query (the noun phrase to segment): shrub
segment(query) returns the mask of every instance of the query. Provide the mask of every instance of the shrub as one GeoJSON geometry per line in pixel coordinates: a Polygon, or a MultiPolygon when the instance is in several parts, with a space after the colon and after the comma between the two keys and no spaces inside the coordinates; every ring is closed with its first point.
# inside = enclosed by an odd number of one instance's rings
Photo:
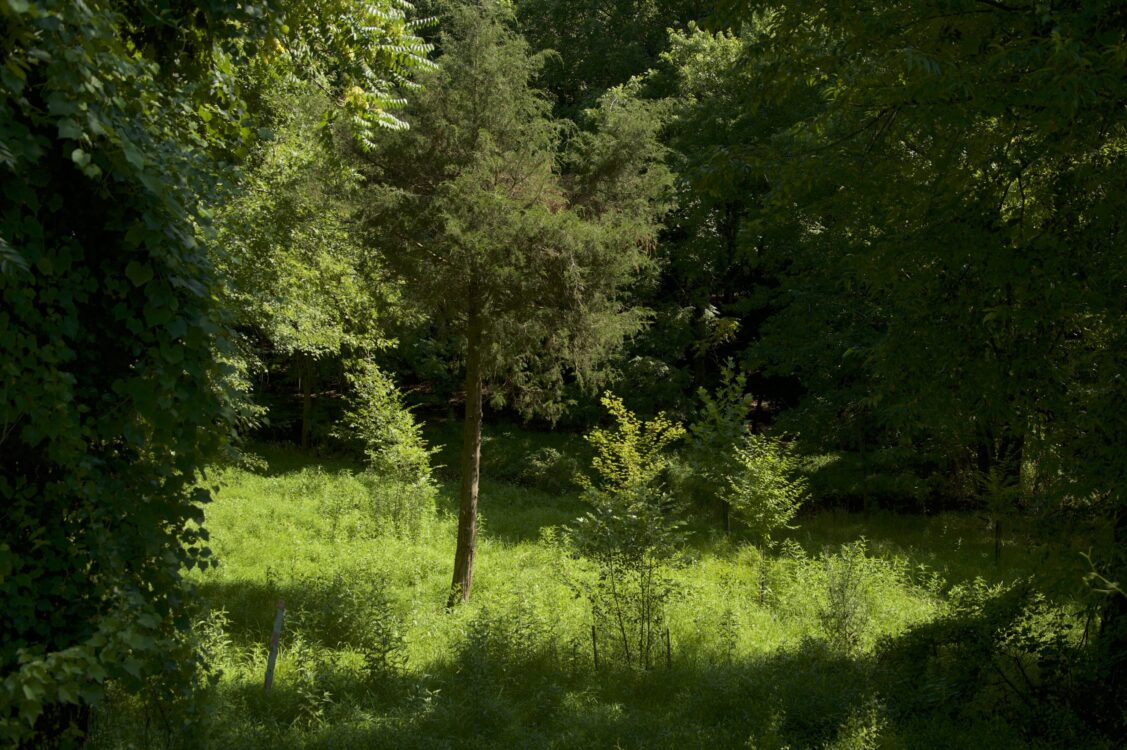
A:
{"type": "Polygon", "coordinates": [[[594,563],[595,575],[578,586],[590,603],[598,641],[602,646],[604,659],[609,657],[631,666],[648,668],[661,637],[665,604],[675,589],[667,569],[683,540],[678,506],[662,485],[662,474],[668,463],[664,452],[671,443],[684,435],[684,429],[660,415],[649,421],[638,420],[617,397],[608,394],[601,401],[618,423],[614,430],[594,429],[587,437],[596,454],[592,463],[597,475],[595,482],[583,476],[584,498],[593,509],[576,521],[569,534],[574,551],[594,563]]]}
{"type": "Polygon", "coordinates": [[[778,438],[748,434],[734,449],[734,469],[727,479],[722,495],[734,514],[758,542],[769,542],[772,534],[780,528],[791,528],[790,523],[808,494],[806,480],[799,475],[800,462],[793,445],[778,438]]]}
{"type": "Polygon", "coordinates": [[[730,363],[723,369],[721,385],[713,395],[701,388],[698,394],[702,404],[691,427],[692,443],[688,452],[690,475],[684,484],[697,498],[721,502],[729,528],[733,517],[747,527],[758,543],[768,542],[773,531],[787,526],[808,494],[806,480],[800,475],[801,463],[792,442],[748,432],[747,419],[752,406],[752,397],[746,393],[746,376],[734,372],[730,363]]]}
{"type": "Polygon", "coordinates": [[[370,360],[359,360],[347,376],[354,390],[350,406],[345,412],[344,421],[352,433],[340,437],[357,439],[363,444],[370,470],[385,481],[368,483],[376,516],[390,521],[391,529],[398,533],[417,533],[423,517],[433,506],[437,493],[429,460],[435,451],[429,448],[422,436],[421,427],[415,419],[392,380],[370,360]]]}
{"type": "Polygon", "coordinates": [[[1091,730],[1099,718],[1087,715],[1102,704],[1092,682],[1086,679],[1082,626],[1071,613],[1052,603],[1026,580],[992,586],[978,579],[951,590],[948,612],[939,619],[915,627],[899,638],[886,640],[879,649],[878,673],[889,700],[889,709],[899,715],[912,716],[945,708],[957,711],[958,717],[999,716],[1027,732],[1029,737],[1063,746],[1101,746],[1091,730]]]}
{"type": "Polygon", "coordinates": [[[840,651],[848,653],[857,651],[861,646],[870,618],[870,562],[866,555],[866,545],[863,539],[845,546],[837,553],[824,556],[825,576],[823,599],[818,609],[818,618],[830,644],[840,651]]]}
{"type": "Polygon", "coordinates": [[[730,360],[723,370],[721,385],[713,395],[701,387],[697,393],[701,405],[689,430],[691,441],[687,454],[690,471],[685,486],[697,500],[723,502],[726,488],[730,478],[739,471],[734,449],[748,433],[747,418],[752,406],[752,397],[746,393],[746,375],[734,373],[730,360]]]}
{"type": "Polygon", "coordinates": [[[338,572],[330,578],[303,578],[294,583],[300,599],[289,602],[294,611],[289,627],[311,643],[337,649],[348,648],[362,654],[369,677],[382,678],[400,673],[405,667],[404,626],[388,600],[385,583],[381,579],[367,580],[359,573],[347,575],[338,572]]]}

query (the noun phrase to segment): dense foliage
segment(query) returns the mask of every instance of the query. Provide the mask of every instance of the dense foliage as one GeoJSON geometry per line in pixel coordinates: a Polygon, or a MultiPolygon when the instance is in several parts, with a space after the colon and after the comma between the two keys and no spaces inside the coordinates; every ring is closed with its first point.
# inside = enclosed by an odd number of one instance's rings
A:
{"type": "Polygon", "coordinates": [[[357,87],[348,107],[362,131],[382,121],[394,82],[415,55],[401,14],[338,2],[341,13],[326,26],[320,8],[262,3],[69,2],[11,0],[0,6],[3,42],[0,167],[5,202],[0,221],[0,345],[4,351],[0,415],[4,456],[0,583],[4,604],[0,622],[0,734],[15,742],[68,744],[81,740],[87,713],[110,679],[171,706],[189,696],[195,652],[184,638],[190,610],[182,573],[211,563],[201,508],[210,495],[200,472],[229,446],[240,408],[232,387],[226,316],[215,300],[220,286],[208,241],[206,206],[255,138],[252,90],[237,76],[236,68],[279,57],[286,44],[320,41],[341,52],[356,44],[364,63],[339,70],[337,81],[357,87]],[[360,23],[365,33],[343,40],[337,24],[360,23]],[[375,32],[384,39],[384,47],[360,47],[375,32]],[[397,38],[404,48],[386,49],[397,38]]]}
{"type": "MultiPolygon", "coordinates": [[[[768,711],[715,736],[766,746],[872,745],[893,726],[926,745],[930,730],[904,717],[923,711],[943,746],[949,722],[991,713],[1005,741],[1098,744],[1127,726],[1127,453],[1127,302],[1122,217],[1127,215],[1127,8],[1116,0],[898,0],[886,3],[641,0],[422,0],[420,20],[402,0],[0,0],[0,597],[0,739],[24,746],[79,745],[107,695],[189,744],[222,661],[249,675],[255,662],[228,649],[236,613],[199,615],[187,580],[216,581],[204,515],[219,469],[250,436],[298,441],[304,452],[360,449],[366,467],[334,479],[304,470],[282,494],[327,524],[325,545],[381,544],[403,559],[360,583],[356,570],[280,583],[275,549],[258,585],[264,601],[286,585],[305,600],[295,615],[299,695],[290,726],[314,728],[333,712],[334,679],[361,661],[360,693],[395,700],[413,679],[402,630],[418,625],[418,601],[449,599],[440,641],[464,683],[530,688],[516,673],[549,674],[535,690],[567,692],[585,679],[587,652],[603,677],[629,684],[682,651],[697,686],[716,678],[716,705],[740,716],[742,633],[754,618],[791,618],[801,635],[774,640],[774,679],[789,665],[845,680],[824,695],[823,724],[774,695],[768,711]],[[806,515],[837,506],[865,512],[865,533],[890,512],[974,522],[986,548],[960,579],[993,570],[997,585],[949,583],[853,535],[826,549],[800,549],[806,515]],[[543,590],[581,595],[560,624],[547,622],[539,594],[486,579],[484,607],[471,604],[480,492],[525,492],[526,526],[485,512],[483,541],[532,542],[558,574],[543,590]],[[453,584],[427,590],[432,568],[389,585],[421,553],[455,559],[453,584]],[[524,450],[490,456],[490,425],[525,419],[524,450]],[[1038,554],[1054,561],[1016,582],[999,577],[1013,560],[1038,554]],[[431,459],[454,442],[455,409],[463,409],[460,456],[431,459]],[[912,603],[902,618],[881,615],[880,598],[912,603]],[[459,481],[457,521],[447,505],[445,480],[459,481]],[[598,476],[570,494],[589,457],[598,476]]],[[[414,680],[411,701],[425,715],[439,688],[414,680]]]]}

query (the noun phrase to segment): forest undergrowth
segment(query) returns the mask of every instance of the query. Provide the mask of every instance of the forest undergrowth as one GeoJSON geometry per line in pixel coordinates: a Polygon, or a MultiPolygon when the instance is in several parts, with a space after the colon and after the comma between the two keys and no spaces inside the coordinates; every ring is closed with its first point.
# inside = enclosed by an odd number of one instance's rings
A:
{"type": "Polygon", "coordinates": [[[295,450],[260,445],[256,461],[211,473],[221,489],[206,516],[219,566],[195,576],[201,607],[193,633],[210,660],[199,736],[175,736],[157,704],[114,691],[93,718],[92,747],[341,748],[700,748],[1099,747],[1081,712],[1051,692],[1050,672],[1086,635],[1065,586],[1052,602],[1024,584],[1043,565],[1046,549],[1009,536],[1002,560],[994,564],[992,530],[981,518],[969,514],[920,517],[829,512],[807,515],[773,547],[752,544],[698,522],[665,568],[667,595],[647,665],[618,659],[611,636],[594,626],[591,604],[578,583],[593,574],[566,544],[566,530],[585,507],[570,479],[584,460],[581,447],[556,434],[500,429],[486,439],[491,479],[483,482],[477,577],[473,602],[446,610],[456,517],[456,484],[441,471],[435,508],[410,502],[401,489],[342,458],[311,459],[295,450]],[[272,690],[263,688],[271,629],[278,599],[285,601],[285,618],[272,690]]]}

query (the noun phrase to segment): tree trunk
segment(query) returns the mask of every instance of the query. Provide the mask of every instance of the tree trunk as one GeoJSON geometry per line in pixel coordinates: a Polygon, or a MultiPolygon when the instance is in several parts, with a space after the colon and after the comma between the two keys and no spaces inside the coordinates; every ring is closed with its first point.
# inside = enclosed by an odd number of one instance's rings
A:
{"type": "Polygon", "coordinates": [[[479,487],[482,416],[481,325],[475,313],[469,319],[465,384],[465,410],[461,467],[461,481],[459,497],[459,523],[452,584],[447,606],[452,609],[459,601],[466,602],[470,598],[476,542],[476,521],[479,487]]]}
{"type": "Polygon", "coordinates": [[[310,448],[311,442],[312,412],[312,401],[314,374],[314,359],[306,353],[299,353],[298,358],[299,379],[302,399],[301,447],[306,450],[310,448]]]}
{"type": "MultiPolygon", "coordinates": [[[[1107,594],[1102,608],[1099,638],[1102,651],[1101,659],[1107,680],[1109,704],[1115,706],[1127,705],[1127,592],[1115,591],[1107,594]]],[[[1104,575],[1122,584],[1125,570],[1124,559],[1127,548],[1127,504],[1117,497],[1117,506],[1114,510],[1113,535],[1114,548],[1109,569],[1104,575]]]]}

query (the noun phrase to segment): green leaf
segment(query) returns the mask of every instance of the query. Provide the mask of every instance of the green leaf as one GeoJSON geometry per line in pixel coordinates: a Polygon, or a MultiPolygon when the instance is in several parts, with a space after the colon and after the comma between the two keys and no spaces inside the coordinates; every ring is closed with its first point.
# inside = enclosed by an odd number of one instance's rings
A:
{"type": "Polygon", "coordinates": [[[143,286],[153,279],[154,275],[153,269],[149,263],[139,263],[136,261],[130,261],[126,267],[125,273],[128,279],[137,287],[143,286]]]}
{"type": "Polygon", "coordinates": [[[84,133],[80,126],[72,119],[67,118],[59,121],[58,126],[58,134],[59,138],[74,139],[78,139],[83,137],[84,133]]]}
{"type": "Polygon", "coordinates": [[[145,169],[146,164],[146,160],[140,149],[128,139],[122,138],[121,142],[123,151],[127,161],[132,165],[139,170],[145,169]]]}

